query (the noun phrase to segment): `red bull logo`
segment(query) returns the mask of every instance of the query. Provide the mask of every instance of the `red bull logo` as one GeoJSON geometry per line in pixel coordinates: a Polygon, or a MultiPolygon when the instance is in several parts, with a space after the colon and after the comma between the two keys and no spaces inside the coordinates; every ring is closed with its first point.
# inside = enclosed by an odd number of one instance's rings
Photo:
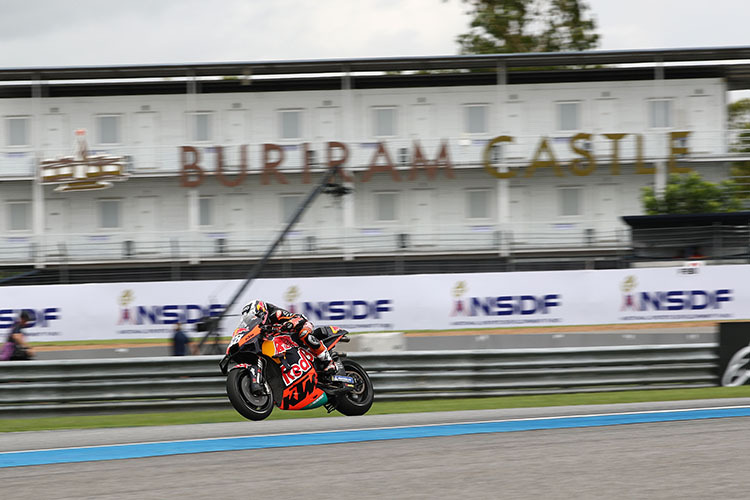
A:
{"type": "Polygon", "coordinates": [[[302,350],[299,350],[300,360],[288,369],[282,371],[282,378],[286,387],[288,387],[310,370],[313,366],[313,362],[314,358],[308,353],[302,350]]]}

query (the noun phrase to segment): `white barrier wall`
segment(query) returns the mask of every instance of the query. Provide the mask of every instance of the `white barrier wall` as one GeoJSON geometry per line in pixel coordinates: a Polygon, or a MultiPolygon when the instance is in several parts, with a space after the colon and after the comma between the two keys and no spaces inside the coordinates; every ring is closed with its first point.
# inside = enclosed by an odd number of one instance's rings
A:
{"type": "MultiPolygon", "coordinates": [[[[307,315],[316,325],[332,324],[354,331],[375,331],[482,328],[520,326],[572,325],[750,319],[750,265],[733,265],[592,271],[455,274],[360,277],[272,279],[258,280],[251,285],[223,323],[223,332],[233,329],[242,304],[255,297],[307,315]]],[[[170,337],[176,321],[188,324],[188,332],[194,331],[193,325],[203,316],[218,313],[240,285],[242,280],[227,280],[6,287],[0,287],[0,329],[6,330],[22,309],[32,310],[35,320],[26,332],[37,341],[170,337]]]]}

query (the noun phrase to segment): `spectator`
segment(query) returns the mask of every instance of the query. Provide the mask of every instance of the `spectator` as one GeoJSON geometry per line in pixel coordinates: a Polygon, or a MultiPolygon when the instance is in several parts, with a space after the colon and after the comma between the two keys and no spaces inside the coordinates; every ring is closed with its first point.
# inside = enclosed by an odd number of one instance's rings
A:
{"type": "Polygon", "coordinates": [[[12,327],[2,351],[1,360],[28,360],[32,359],[34,354],[32,349],[27,343],[23,330],[31,320],[28,312],[23,309],[20,314],[18,319],[12,327]]]}
{"type": "Polygon", "coordinates": [[[185,333],[180,322],[175,325],[173,340],[173,356],[185,356],[189,349],[191,355],[197,355],[198,351],[197,347],[185,333]]]}

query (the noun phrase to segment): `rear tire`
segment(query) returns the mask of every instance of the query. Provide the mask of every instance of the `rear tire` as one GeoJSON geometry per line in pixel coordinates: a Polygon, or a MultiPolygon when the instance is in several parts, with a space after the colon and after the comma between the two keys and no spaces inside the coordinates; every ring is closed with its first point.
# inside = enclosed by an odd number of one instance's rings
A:
{"type": "Polygon", "coordinates": [[[265,389],[265,393],[260,396],[253,396],[250,390],[250,373],[245,369],[238,368],[230,371],[227,378],[226,384],[227,394],[230,401],[235,410],[247,419],[258,421],[265,419],[271,414],[274,406],[272,394],[270,388],[267,383],[264,383],[265,389]]]}
{"type": "Polygon", "coordinates": [[[349,416],[363,415],[370,409],[373,403],[374,395],[374,391],[372,383],[366,371],[357,363],[348,359],[344,359],[343,363],[347,376],[354,378],[355,384],[354,391],[338,395],[336,401],[335,406],[338,411],[343,414],[349,416]]]}

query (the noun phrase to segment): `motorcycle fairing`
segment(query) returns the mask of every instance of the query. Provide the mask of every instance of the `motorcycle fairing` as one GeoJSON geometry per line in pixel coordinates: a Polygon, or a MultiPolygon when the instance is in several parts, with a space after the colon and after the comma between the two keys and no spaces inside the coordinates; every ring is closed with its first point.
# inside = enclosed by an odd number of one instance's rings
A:
{"type": "Polygon", "coordinates": [[[327,395],[323,390],[317,387],[317,375],[314,365],[314,358],[310,353],[294,344],[292,349],[286,350],[283,359],[273,358],[278,361],[281,374],[282,388],[281,400],[278,405],[281,410],[296,410],[316,407],[327,403],[327,395]]]}
{"type": "Polygon", "coordinates": [[[288,351],[296,349],[298,346],[289,335],[278,335],[262,343],[262,353],[270,357],[283,357],[288,351]]]}
{"type": "Polygon", "coordinates": [[[235,329],[233,333],[232,338],[226,350],[226,355],[229,356],[237,352],[249,342],[253,341],[257,342],[260,338],[261,333],[260,324],[257,322],[253,322],[247,326],[240,326],[235,329]]]}
{"type": "Polygon", "coordinates": [[[321,389],[317,387],[317,376],[313,367],[301,377],[283,390],[282,395],[282,399],[279,408],[283,410],[297,410],[313,408],[323,405],[327,402],[327,394],[321,389]]]}

